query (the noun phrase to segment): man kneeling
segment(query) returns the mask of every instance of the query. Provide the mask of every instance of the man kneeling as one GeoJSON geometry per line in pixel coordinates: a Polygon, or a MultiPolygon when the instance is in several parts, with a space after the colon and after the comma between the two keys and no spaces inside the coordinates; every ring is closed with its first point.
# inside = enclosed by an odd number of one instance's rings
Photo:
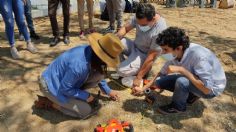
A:
{"type": "Polygon", "coordinates": [[[88,38],[90,45],[85,45],[76,47],[69,50],[64,53],[54,60],[42,74],[39,79],[40,87],[41,92],[47,97],[41,97],[35,103],[36,108],[42,108],[49,107],[58,110],[67,115],[81,118],[85,118],[94,113],[94,110],[97,105],[97,102],[92,95],[85,91],[84,89],[89,88],[93,88],[98,85],[100,87],[101,91],[110,96],[114,100],[118,100],[118,95],[116,91],[110,89],[107,83],[104,79],[107,67],[111,67],[116,68],[120,63],[119,59],[119,55],[123,49],[121,42],[118,37],[112,34],[108,34],[104,36],[97,33],[92,33],[88,38]]]}
{"type": "Polygon", "coordinates": [[[173,92],[172,102],[168,105],[159,107],[158,111],[163,114],[175,113],[182,112],[186,111],[186,105],[191,104],[199,98],[199,97],[209,99],[217,96],[222,93],[225,88],[226,84],[226,79],[224,71],[219,61],[215,55],[208,49],[198,44],[190,43],[189,41],[189,37],[185,34],[184,30],[180,29],[176,27],[170,27],[162,32],[157,38],[156,43],[161,46],[164,56],[162,56],[171,59],[163,66],[161,70],[148,85],[146,85],[142,88],[137,87],[133,88],[133,94],[138,95],[142,94],[145,89],[151,86],[156,86],[161,89],[165,89],[173,92]],[[159,75],[160,79],[156,80],[159,75]]]}

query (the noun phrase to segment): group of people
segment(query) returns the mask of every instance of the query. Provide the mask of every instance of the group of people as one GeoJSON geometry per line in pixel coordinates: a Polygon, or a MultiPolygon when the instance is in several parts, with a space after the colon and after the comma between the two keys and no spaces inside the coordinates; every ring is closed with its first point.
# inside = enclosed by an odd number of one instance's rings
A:
{"type": "MultiPolygon", "coordinates": [[[[210,99],[219,95],[224,91],[226,84],[226,79],[224,71],[219,61],[214,53],[200,44],[191,43],[188,36],[183,29],[176,27],[168,27],[164,18],[156,12],[155,7],[150,4],[139,3],[137,7],[135,15],[130,21],[123,26],[118,21],[117,32],[108,33],[104,35],[92,31],[92,18],[89,18],[91,22],[89,31],[94,32],[88,35],[88,44],[75,47],[63,53],[52,62],[42,73],[39,77],[40,91],[44,94],[35,101],[36,108],[47,108],[60,111],[65,114],[70,116],[84,119],[95,113],[99,108],[98,98],[86,90],[89,88],[99,87],[102,94],[105,94],[115,101],[122,97],[118,92],[109,87],[105,79],[107,72],[107,67],[117,68],[117,74],[121,77],[135,76],[132,88],[132,95],[136,96],[140,96],[144,95],[144,91],[150,87],[155,87],[173,92],[172,101],[168,104],[160,107],[156,110],[163,114],[167,114],[185,112],[188,104],[190,105],[200,98],[210,99]],[[156,59],[161,56],[167,59],[167,62],[149,83],[142,87],[141,86],[142,81],[149,72],[156,59]],[[136,35],[134,40],[127,39],[124,35],[136,28],[136,35]]],[[[55,8],[58,4],[57,0],[49,0],[49,14],[55,39],[54,42],[59,41],[59,36],[56,18],[55,8]]],[[[68,29],[69,21],[64,19],[64,43],[69,42],[68,33],[68,29]]],[[[69,11],[66,11],[68,7],[67,1],[60,0],[62,3],[64,17],[69,17],[69,11]]],[[[113,31],[114,25],[114,19],[120,14],[115,11],[116,17],[111,17],[109,28],[113,31]]],[[[30,44],[29,38],[25,40],[30,44]]],[[[87,0],[87,2],[92,2],[92,0],[87,0]]]]}
{"type": "MultiPolygon", "coordinates": [[[[17,59],[21,58],[19,53],[15,45],[14,30],[14,16],[19,30],[19,40],[25,40],[27,44],[27,49],[32,53],[37,53],[37,49],[31,41],[31,38],[37,40],[41,38],[36,34],[33,22],[31,10],[32,6],[30,0],[1,0],[0,10],[0,14],[1,14],[5,23],[5,29],[6,35],[10,45],[10,51],[13,58],[17,59]],[[28,26],[28,30],[25,23],[25,22],[25,18],[28,26]]],[[[70,43],[69,35],[70,13],[70,0],[48,0],[48,13],[50,20],[52,31],[53,38],[51,39],[50,46],[55,46],[61,41],[59,29],[57,19],[57,10],[60,4],[62,5],[63,15],[64,19],[63,20],[63,41],[66,45],[70,43]]],[[[77,0],[78,6],[78,16],[80,30],[79,35],[80,39],[86,39],[85,35],[95,32],[95,29],[93,25],[94,7],[94,0],[77,0]],[[89,25],[88,29],[85,29],[84,24],[84,6],[86,1],[89,19],[89,25]]],[[[109,16],[110,22],[108,28],[105,29],[106,32],[115,32],[115,20],[117,20],[117,31],[122,27],[122,0],[106,0],[107,9],[109,10],[109,16]]]]}
{"type": "Polygon", "coordinates": [[[150,4],[139,4],[136,11],[136,16],[129,22],[119,29],[118,33],[109,33],[105,35],[94,33],[88,35],[89,44],[79,46],[69,50],[61,55],[53,61],[40,77],[40,89],[44,96],[39,98],[34,104],[40,108],[47,107],[58,110],[73,117],[86,118],[98,108],[96,96],[91,94],[86,91],[87,88],[93,88],[98,86],[102,92],[110,97],[114,100],[117,100],[121,97],[117,91],[111,89],[107,84],[105,77],[107,73],[107,67],[117,68],[117,72],[121,77],[136,76],[133,83],[132,92],[133,96],[141,96],[147,88],[155,86],[161,89],[165,89],[173,92],[172,102],[167,105],[158,107],[158,112],[165,114],[185,112],[187,105],[190,105],[200,98],[205,98],[210,99],[222,93],[226,84],[226,80],[224,71],[219,61],[213,53],[208,49],[199,44],[191,43],[184,30],[177,27],[167,27],[165,20],[161,15],[156,12],[154,7],[150,4]],[[158,74],[144,87],[140,87],[141,81],[150,70],[154,61],[159,55],[169,59],[158,74]],[[136,30],[136,36],[134,41],[125,38],[125,34],[135,28],[136,30]]]}

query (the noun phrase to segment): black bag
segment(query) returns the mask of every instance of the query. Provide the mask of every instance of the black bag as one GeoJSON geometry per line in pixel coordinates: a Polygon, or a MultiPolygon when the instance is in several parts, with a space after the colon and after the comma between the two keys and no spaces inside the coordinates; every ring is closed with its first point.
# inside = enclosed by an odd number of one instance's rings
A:
{"type": "Polygon", "coordinates": [[[124,12],[127,13],[132,13],[133,12],[132,8],[132,4],[127,0],[125,0],[125,8],[124,12]]]}
{"type": "Polygon", "coordinates": [[[126,4],[125,3],[125,8],[124,12],[127,13],[136,13],[136,9],[138,4],[140,3],[132,0],[132,3],[129,2],[131,1],[125,0],[126,4]]]}
{"type": "Polygon", "coordinates": [[[101,20],[105,21],[109,21],[109,16],[106,4],[105,7],[105,8],[101,14],[100,19],[101,17],[101,20]]]}

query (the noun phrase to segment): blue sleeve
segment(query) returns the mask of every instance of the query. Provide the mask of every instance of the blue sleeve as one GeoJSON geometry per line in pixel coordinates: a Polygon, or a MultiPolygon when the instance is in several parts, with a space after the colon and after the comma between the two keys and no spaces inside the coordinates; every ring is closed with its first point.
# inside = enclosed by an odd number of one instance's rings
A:
{"type": "Polygon", "coordinates": [[[101,80],[99,84],[98,85],[100,89],[108,95],[110,94],[111,90],[106,81],[107,80],[101,80]]]}
{"type": "Polygon", "coordinates": [[[63,78],[61,82],[60,88],[60,92],[67,96],[76,98],[86,101],[89,96],[89,93],[85,91],[80,89],[80,86],[84,83],[82,82],[81,82],[79,88],[77,84],[76,87],[74,87],[77,82],[81,80],[82,81],[85,79],[82,79],[86,76],[84,75],[87,75],[85,71],[86,70],[82,70],[78,71],[72,69],[68,69],[63,78]]]}

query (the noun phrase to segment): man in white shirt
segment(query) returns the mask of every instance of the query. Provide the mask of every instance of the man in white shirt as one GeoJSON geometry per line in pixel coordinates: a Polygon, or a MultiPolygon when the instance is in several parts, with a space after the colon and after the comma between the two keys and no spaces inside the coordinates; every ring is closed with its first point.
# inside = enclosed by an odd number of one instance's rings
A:
{"type": "Polygon", "coordinates": [[[223,92],[226,86],[226,79],[225,74],[223,68],[220,63],[215,54],[208,49],[198,44],[190,43],[189,41],[189,37],[185,34],[184,30],[176,27],[170,27],[162,32],[158,37],[156,41],[156,44],[160,45],[165,56],[172,56],[172,59],[168,60],[161,70],[151,82],[147,85],[142,88],[138,87],[133,88],[133,95],[140,95],[144,90],[152,85],[155,85],[161,89],[165,89],[173,92],[172,102],[168,105],[162,106],[158,108],[158,112],[165,114],[175,113],[182,112],[186,111],[186,104],[192,104],[197,98],[204,98],[209,99],[219,95],[223,92]],[[156,80],[154,79],[160,76],[160,79],[156,80]]]}

